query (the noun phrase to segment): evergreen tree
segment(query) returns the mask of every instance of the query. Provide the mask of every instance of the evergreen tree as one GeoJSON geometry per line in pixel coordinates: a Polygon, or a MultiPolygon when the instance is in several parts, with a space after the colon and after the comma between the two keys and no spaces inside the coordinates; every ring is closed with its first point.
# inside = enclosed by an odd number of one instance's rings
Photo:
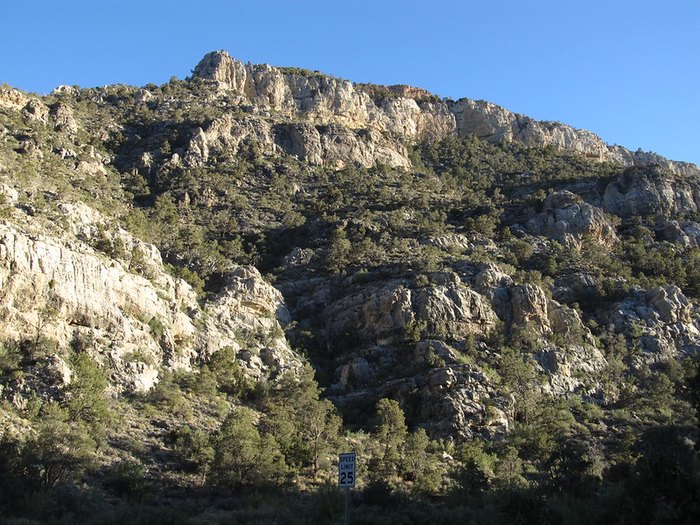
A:
{"type": "Polygon", "coordinates": [[[287,468],[282,454],[277,443],[272,435],[267,434],[262,436],[256,427],[255,422],[256,416],[252,410],[244,407],[238,407],[225,420],[214,441],[214,459],[211,469],[211,480],[217,486],[235,489],[248,486],[278,482],[286,473],[287,468]]]}
{"type": "Polygon", "coordinates": [[[320,460],[333,449],[341,427],[341,420],[331,401],[320,399],[320,390],[314,378],[314,370],[308,365],[295,372],[289,372],[282,376],[269,394],[269,398],[266,404],[268,415],[265,421],[265,426],[278,442],[289,464],[299,469],[310,467],[315,473],[320,467],[320,460]]]}
{"type": "Polygon", "coordinates": [[[378,424],[376,434],[376,438],[380,446],[377,468],[380,477],[387,479],[391,476],[397,473],[402,451],[407,435],[407,430],[404,413],[397,401],[391,399],[383,398],[377,404],[377,414],[378,424]]]}

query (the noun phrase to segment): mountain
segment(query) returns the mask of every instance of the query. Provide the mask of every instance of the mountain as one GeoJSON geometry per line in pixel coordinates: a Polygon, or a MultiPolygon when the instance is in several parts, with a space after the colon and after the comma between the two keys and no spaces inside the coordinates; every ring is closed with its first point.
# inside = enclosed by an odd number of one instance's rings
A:
{"type": "Polygon", "coordinates": [[[607,144],[593,133],[552,122],[539,122],[484,101],[441,99],[417,87],[358,84],[303,69],[244,64],[223,52],[207,53],[188,78],[157,86],[59,87],[44,97],[0,87],[0,460],[3,470],[1,514],[39,521],[177,521],[324,522],[336,519],[332,493],[336,452],[356,449],[360,468],[355,498],[367,522],[405,519],[490,522],[520,520],[573,522],[581,507],[593,521],[692,519],[698,512],[697,424],[700,274],[700,170],[694,165],[607,144]],[[266,510],[256,510],[256,494],[265,494],[266,510]],[[236,504],[227,503],[227,490],[237,493],[236,504]],[[630,495],[648,494],[641,504],[630,495]]]}

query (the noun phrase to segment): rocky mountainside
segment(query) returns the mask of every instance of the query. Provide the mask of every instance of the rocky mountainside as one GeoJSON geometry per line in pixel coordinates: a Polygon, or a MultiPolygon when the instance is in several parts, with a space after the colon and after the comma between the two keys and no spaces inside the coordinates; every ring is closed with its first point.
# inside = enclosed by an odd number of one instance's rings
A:
{"type": "Polygon", "coordinates": [[[363,451],[366,477],[395,492],[437,496],[464,489],[471,497],[495,488],[553,487],[563,479],[556,443],[589,447],[575,490],[616,482],[617,469],[638,467],[627,438],[674,425],[679,444],[697,442],[689,383],[700,344],[700,170],[694,165],[606,144],[593,133],[557,123],[536,121],[484,101],[442,99],[415,87],[360,84],[301,69],[245,64],[220,51],[207,54],[188,77],[159,86],[58,87],[44,98],[3,85],[0,96],[0,438],[20,452],[0,458],[18,472],[46,472],[41,462],[23,468],[27,448],[50,421],[70,434],[85,427],[94,443],[90,469],[68,468],[65,475],[77,472],[88,485],[112,491],[107,473],[136,461],[163,490],[192,490],[203,483],[231,487],[280,482],[255,455],[256,477],[227,478],[244,467],[227,462],[225,443],[256,443],[297,488],[331,478],[335,442],[363,451]],[[422,470],[402,471],[391,454],[412,458],[419,443],[422,470]],[[392,454],[390,436],[405,434],[392,454]]]}

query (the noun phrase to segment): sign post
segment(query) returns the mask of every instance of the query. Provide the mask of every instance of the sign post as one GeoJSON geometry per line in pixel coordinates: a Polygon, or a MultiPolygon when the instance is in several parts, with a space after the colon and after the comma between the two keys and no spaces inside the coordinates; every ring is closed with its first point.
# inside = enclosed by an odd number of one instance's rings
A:
{"type": "Polygon", "coordinates": [[[344,524],[348,525],[349,521],[349,489],[355,486],[356,474],[356,453],[353,452],[349,453],[342,453],[339,455],[338,468],[339,475],[338,482],[338,486],[345,489],[345,517],[344,524]]]}

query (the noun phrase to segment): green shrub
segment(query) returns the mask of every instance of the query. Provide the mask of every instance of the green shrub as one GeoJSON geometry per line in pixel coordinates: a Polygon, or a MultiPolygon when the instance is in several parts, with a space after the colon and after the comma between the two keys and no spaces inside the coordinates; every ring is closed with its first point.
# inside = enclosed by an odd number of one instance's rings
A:
{"type": "Polygon", "coordinates": [[[87,423],[93,431],[95,437],[101,439],[104,434],[106,427],[112,422],[112,413],[106,391],[107,385],[107,380],[103,371],[87,353],[73,353],[70,360],[73,373],[71,381],[66,389],[65,405],[71,418],[87,423]]]}
{"type": "Polygon", "coordinates": [[[160,341],[165,331],[165,326],[160,319],[154,317],[149,320],[148,325],[150,328],[153,336],[156,341],[160,341]]]}
{"type": "Polygon", "coordinates": [[[180,459],[185,470],[203,475],[207,472],[214,458],[215,453],[210,435],[202,429],[194,429],[187,424],[174,432],[174,449],[180,459]]]}
{"type": "Polygon", "coordinates": [[[180,416],[187,417],[191,417],[191,407],[189,402],[183,394],[179,385],[175,380],[173,373],[164,373],[160,380],[152,390],[147,394],[147,400],[158,408],[180,416]]]}
{"type": "Polygon", "coordinates": [[[140,462],[133,460],[124,460],[110,466],[107,470],[102,485],[114,495],[136,501],[143,501],[148,498],[149,490],[149,486],[146,477],[146,469],[140,462]]]}

